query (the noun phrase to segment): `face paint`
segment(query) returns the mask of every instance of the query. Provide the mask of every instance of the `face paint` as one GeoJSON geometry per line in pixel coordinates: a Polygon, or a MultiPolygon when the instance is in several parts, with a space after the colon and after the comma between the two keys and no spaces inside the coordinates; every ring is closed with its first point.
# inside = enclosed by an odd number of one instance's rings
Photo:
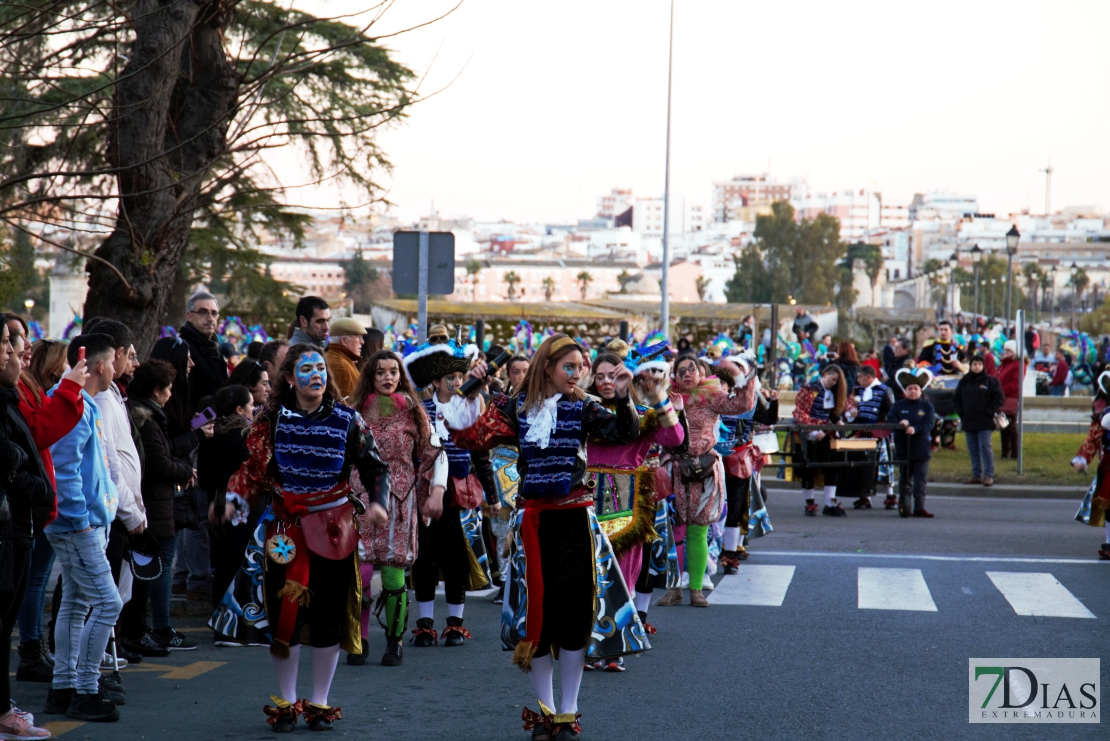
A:
{"type": "Polygon", "coordinates": [[[327,387],[327,372],[326,363],[321,355],[317,352],[302,354],[296,366],[295,371],[297,383],[300,388],[306,390],[321,390],[327,387]]]}

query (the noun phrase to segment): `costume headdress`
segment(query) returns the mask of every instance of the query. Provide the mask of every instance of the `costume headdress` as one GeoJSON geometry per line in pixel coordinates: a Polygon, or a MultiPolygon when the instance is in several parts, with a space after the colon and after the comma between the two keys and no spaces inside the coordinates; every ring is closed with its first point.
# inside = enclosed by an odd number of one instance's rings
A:
{"type": "Polygon", "coordinates": [[[670,364],[664,359],[670,351],[668,343],[664,341],[652,346],[630,350],[628,354],[623,361],[624,365],[635,375],[646,373],[652,371],[657,371],[666,375],[670,373],[670,364]]]}
{"type": "Polygon", "coordinates": [[[934,377],[932,371],[925,367],[912,369],[910,368],[903,368],[898,370],[895,374],[895,379],[901,389],[904,391],[908,385],[915,384],[919,386],[922,390],[926,389],[932,381],[934,377]]]}
{"type": "Polygon", "coordinates": [[[426,388],[433,381],[449,373],[458,372],[466,373],[469,369],[472,359],[480,352],[475,344],[462,345],[455,339],[444,342],[426,342],[408,352],[403,359],[403,364],[410,379],[416,388],[426,388]]]}

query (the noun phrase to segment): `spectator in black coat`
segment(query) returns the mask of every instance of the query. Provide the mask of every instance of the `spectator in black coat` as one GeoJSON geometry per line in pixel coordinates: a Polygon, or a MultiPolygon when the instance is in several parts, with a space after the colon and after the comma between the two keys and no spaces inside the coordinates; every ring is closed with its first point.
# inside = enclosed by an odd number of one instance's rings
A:
{"type": "Polygon", "coordinates": [[[219,314],[218,304],[212,293],[200,292],[190,297],[187,304],[186,323],[179,330],[179,337],[189,345],[194,366],[188,376],[189,397],[186,402],[189,417],[197,411],[196,406],[202,398],[212,395],[225,384],[228,377],[227,363],[221,355],[216,337],[219,314]]]}
{"type": "Polygon", "coordinates": [[[135,580],[132,597],[123,614],[124,636],[134,645],[128,647],[145,655],[157,655],[159,651],[196,649],[196,644],[170,627],[169,607],[172,569],[175,547],[174,499],[177,489],[190,483],[194,475],[192,463],[171,454],[166,415],[163,408],[171,398],[176,371],[169,363],[158,360],[148,360],[137,369],[130,385],[128,402],[141,436],[146,456],[141,488],[148,519],[147,533],[156,540],[161,555],[162,571],[160,578],[150,582],[135,580]],[[151,605],[153,630],[147,631],[145,624],[148,595],[151,605]]]}
{"type": "Polygon", "coordinates": [[[216,416],[213,437],[202,443],[198,457],[198,478],[200,485],[213,497],[208,513],[212,539],[211,546],[215,569],[212,594],[213,606],[218,605],[240,566],[253,529],[264,507],[253,513],[244,500],[237,497],[229,502],[226,490],[229,479],[249,457],[246,441],[247,430],[253,419],[254,398],[246,386],[231,384],[218,391],[215,397],[216,416]]]}
{"type": "Polygon", "coordinates": [[[925,509],[925,501],[928,471],[932,453],[931,434],[936,418],[933,406],[923,395],[923,389],[931,380],[931,373],[919,373],[912,369],[900,369],[896,374],[896,381],[903,392],[904,398],[895,402],[890,411],[888,422],[902,424],[902,430],[896,431],[894,436],[897,460],[908,461],[901,466],[899,512],[902,517],[910,516],[930,518],[934,516],[925,509]],[[912,513],[910,507],[911,490],[913,503],[912,513]]]}
{"type": "Polygon", "coordinates": [[[999,380],[986,372],[982,356],[978,355],[971,358],[968,372],[959,381],[954,394],[954,407],[961,420],[961,425],[965,435],[972,466],[972,477],[965,484],[982,484],[989,487],[993,485],[994,463],[992,444],[992,435],[994,427],[994,415],[1002,409],[1005,399],[999,380]]]}

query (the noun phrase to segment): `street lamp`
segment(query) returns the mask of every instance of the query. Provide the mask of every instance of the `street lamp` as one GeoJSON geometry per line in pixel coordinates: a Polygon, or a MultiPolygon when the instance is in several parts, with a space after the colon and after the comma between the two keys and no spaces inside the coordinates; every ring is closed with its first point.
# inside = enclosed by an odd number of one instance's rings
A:
{"type": "Polygon", "coordinates": [[[974,300],[974,321],[975,329],[978,329],[979,299],[979,264],[982,258],[983,251],[976,243],[969,251],[973,265],[975,293],[974,300]]]}
{"type": "Polygon", "coordinates": [[[1008,276],[1006,306],[1006,327],[1010,327],[1012,292],[1012,261],[1017,252],[1018,244],[1020,240],[1020,233],[1014,224],[1006,234],[1006,250],[1008,258],[1008,276]]]}
{"type": "Polygon", "coordinates": [[[1070,267],[1071,280],[1073,292],[1070,327],[1073,331],[1075,328],[1075,310],[1077,299],[1077,285],[1076,281],[1079,269],[1078,265],[1073,261],[1070,267]]]}
{"type": "Polygon", "coordinates": [[[28,298],[23,301],[27,313],[29,314],[35,305],[35,300],[28,298]]]}
{"type": "Polygon", "coordinates": [[[1058,264],[1053,264],[1050,270],[1051,292],[1050,315],[1050,327],[1054,326],[1056,298],[1055,294],[1056,286],[1056,282],[1058,271],[1058,264]]]}
{"type": "Polygon", "coordinates": [[[991,296],[990,309],[991,319],[993,320],[995,313],[995,287],[997,283],[997,279],[994,278],[990,279],[991,289],[991,296]]]}
{"type": "Polygon", "coordinates": [[[949,268],[949,287],[950,291],[949,314],[950,318],[955,317],[955,276],[954,272],[958,265],[959,260],[958,255],[958,251],[954,251],[948,260],[949,268]]]}

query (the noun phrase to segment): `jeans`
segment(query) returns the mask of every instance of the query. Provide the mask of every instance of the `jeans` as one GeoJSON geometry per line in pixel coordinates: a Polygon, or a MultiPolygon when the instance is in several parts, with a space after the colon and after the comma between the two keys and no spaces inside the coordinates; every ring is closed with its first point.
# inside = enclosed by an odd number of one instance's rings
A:
{"type": "Polygon", "coordinates": [[[1062,384],[1058,385],[1050,385],[1049,387],[1050,395],[1056,397],[1061,397],[1065,395],[1066,385],[1062,384]]]}
{"type": "Polygon", "coordinates": [[[81,694],[97,694],[100,665],[113,628],[122,608],[122,602],[112,576],[105,550],[107,545],[107,528],[98,527],[86,532],[47,533],[48,538],[57,555],[62,571],[63,594],[56,621],[55,634],[56,652],[53,682],[54,689],[74,688],[81,694]]]}
{"type": "Polygon", "coordinates": [[[172,583],[181,586],[186,586],[189,591],[203,591],[210,588],[212,576],[211,565],[211,554],[207,515],[208,499],[206,494],[200,489],[196,490],[198,502],[198,514],[199,524],[197,529],[177,530],[176,560],[173,569],[172,583]]]}
{"type": "Polygon", "coordinates": [[[929,466],[930,460],[909,461],[901,466],[900,493],[908,493],[912,487],[913,504],[913,512],[924,510],[929,466]]]}
{"type": "Polygon", "coordinates": [[[35,535],[26,592],[18,618],[20,642],[38,640],[42,639],[42,625],[46,596],[46,587],[55,559],[55,553],[45,534],[40,531],[35,535]]]}
{"type": "Polygon", "coordinates": [[[132,587],[132,598],[123,609],[121,624],[121,636],[136,641],[140,640],[147,629],[146,618],[149,600],[153,626],[156,630],[170,627],[170,616],[169,612],[171,592],[172,576],[171,570],[174,557],[176,537],[162,537],[154,536],[159,546],[163,573],[156,579],[151,581],[134,579],[132,587]]]}
{"type": "Polygon", "coordinates": [[[983,430],[972,432],[965,432],[967,446],[971,461],[973,478],[994,478],[994,459],[992,445],[992,430],[983,430]]]}

